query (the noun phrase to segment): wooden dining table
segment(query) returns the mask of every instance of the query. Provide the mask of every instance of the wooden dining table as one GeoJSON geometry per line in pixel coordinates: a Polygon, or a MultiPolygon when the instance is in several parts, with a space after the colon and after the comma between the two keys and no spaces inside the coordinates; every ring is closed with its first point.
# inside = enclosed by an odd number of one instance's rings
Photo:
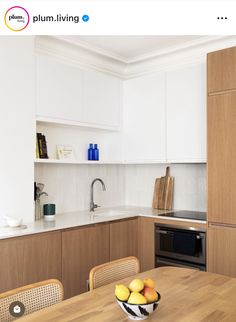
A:
{"type": "Polygon", "coordinates": [[[150,278],[154,280],[156,285],[156,290],[162,295],[157,310],[149,317],[147,321],[170,322],[175,322],[179,321],[186,322],[216,322],[227,321],[236,322],[236,278],[232,278],[225,276],[191,269],[171,267],[161,267],[138,274],[122,280],[73,297],[48,308],[33,313],[18,320],[21,322],[28,321],[47,322],[51,321],[64,322],[68,321],[79,322],[124,322],[131,321],[118,305],[114,295],[115,284],[122,283],[128,285],[133,278],[150,278]]]}

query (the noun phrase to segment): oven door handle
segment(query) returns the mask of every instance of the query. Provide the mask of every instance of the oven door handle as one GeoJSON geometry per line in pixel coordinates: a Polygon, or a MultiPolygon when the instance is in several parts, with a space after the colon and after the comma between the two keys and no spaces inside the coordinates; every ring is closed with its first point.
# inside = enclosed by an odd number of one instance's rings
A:
{"type": "Polygon", "coordinates": [[[175,234],[173,232],[162,230],[158,230],[157,228],[156,233],[160,234],[164,234],[167,235],[167,234],[172,236],[175,234]]]}
{"type": "Polygon", "coordinates": [[[201,235],[196,235],[196,239],[203,239],[205,237],[201,235]]]}

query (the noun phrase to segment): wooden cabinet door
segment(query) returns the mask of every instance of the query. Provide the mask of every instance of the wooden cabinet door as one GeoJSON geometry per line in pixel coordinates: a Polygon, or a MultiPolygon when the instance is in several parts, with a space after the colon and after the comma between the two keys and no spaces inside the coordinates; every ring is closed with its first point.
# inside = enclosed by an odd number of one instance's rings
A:
{"type": "Polygon", "coordinates": [[[236,93],[230,93],[222,95],[208,96],[208,221],[212,222],[230,224],[236,224],[236,173],[235,169],[236,153],[236,93]]]}
{"type": "Polygon", "coordinates": [[[208,69],[207,67],[208,89],[209,93],[234,89],[236,89],[236,47],[231,47],[233,48],[229,48],[214,52],[208,54],[207,59],[208,69]]]}
{"type": "Polygon", "coordinates": [[[155,225],[155,219],[151,218],[141,217],[138,218],[139,224],[139,232],[138,236],[139,254],[138,256],[140,261],[141,267],[141,271],[144,271],[152,269],[155,267],[155,229],[154,231],[155,225]]]}
{"type": "Polygon", "coordinates": [[[38,234],[24,237],[11,238],[11,239],[0,240],[0,292],[2,292],[33,283],[52,278],[55,278],[61,280],[61,232],[53,232],[51,233],[38,234]]]}
{"type": "Polygon", "coordinates": [[[208,229],[208,264],[207,269],[209,272],[227,275],[232,277],[236,277],[236,253],[235,249],[236,241],[236,228],[230,227],[220,226],[214,225],[210,225],[208,229]]]}
{"type": "Polygon", "coordinates": [[[167,161],[172,162],[206,162],[206,83],[205,79],[206,77],[205,64],[198,64],[188,67],[169,71],[166,75],[166,113],[167,135],[167,161]]]}
{"type": "Polygon", "coordinates": [[[91,268],[95,266],[109,261],[109,224],[99,224],[91,226],[78,228],[62,232],[62,278],[65,294],[65,299],[87,291],[87,282],[91,268]]]}
{"type": "Polygon", "coordinates": [[[133,218],[135,219],[123,220],[116,222],[110,224],[110,260],[113,260],[129,256],[134,256],[138,257],[138,218],[133,218]]]}

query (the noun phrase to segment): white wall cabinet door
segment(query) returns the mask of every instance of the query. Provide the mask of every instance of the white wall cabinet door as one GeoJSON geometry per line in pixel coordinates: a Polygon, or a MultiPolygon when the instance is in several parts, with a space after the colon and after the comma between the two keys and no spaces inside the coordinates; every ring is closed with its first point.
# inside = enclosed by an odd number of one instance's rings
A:
{"type": "Polygon", "coordinates": [[[74,66],[59,61],[54,58],[41,55],[37,55],[36,60],[36,91],[37,95],[36,114],[39,117],[58,119],[68,121],[83,122],[83,108],[82,104],[83,84],[83,70],[74,66]]]}
{"type": "Polygon", "coordinates": [[[81,125],[86,125],[117,130],[120,128],[121,120],[122,83],[121,79],[99,72],[89,69],[82,69],[47,56],[38,55],[36,60],[37,90],[37,106],[36,115],[40,118],[47,118],[61,121],[61,120],[81,123],[81,125]]]}
{"type": "Polygon", "coordinates": [[[166,95],[167,117],[167,161],[172,162],[206,162],[206,80],[205,64],[199,64],[185,68],[167,72],[166,79],[166,95]]]}
{"type": "Polygon", "coordinates": [[[165,73],[159,73],[128,80],[124,82],[124,159],[128,162],[162,162],[166,160],[166,138],[165,133],[166,129],[165,108],[165,73]]]}
{"type": "Polygon", "coordinates": [[[113,129],[119,129],[121,122],[121,111],[122,89],[122,80],[116,77],[111,76],[104,73],[91,70],[85,70],[84,75],[84,98],[83,102],[84,108],[84,119],[86,123],[103,126],[113,129]]]}

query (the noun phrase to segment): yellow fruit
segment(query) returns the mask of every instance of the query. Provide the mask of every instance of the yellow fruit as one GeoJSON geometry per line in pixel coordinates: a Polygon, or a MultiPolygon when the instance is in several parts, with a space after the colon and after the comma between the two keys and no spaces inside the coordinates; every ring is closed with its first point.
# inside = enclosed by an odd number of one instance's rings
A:
{"type": "Polygon", "coordinates": [[[128,302],[130,304],[138,304],[138,305],[142,304],[146,304],[147,302],[146,298],[141,294],[137,292],[132,292],[129,297],[128,302]]]}
{"type": "Polygon", "coordinates": [[[154,290],[155,286],[155,283],[152,279],[148,278],[143,280],[145,288],[146,287],[153,288],[154,290]]]}
{"type": "Polygon", "coordinates": [[[134,279],[134,281],[133,279],[129,285],[129,288],[131,292],[139,292],[144,288],[144,284],[142,280],[140,279],[134,279]]]}
{"type": "Polygon", "coordinates": [[[115,293],[116,297],[120,300],[123,301],[127,301],[128,297],[129,298],[130,293],[129,289],[124,285],[121,284],[117,285],[116,284],[115,293]]]}

